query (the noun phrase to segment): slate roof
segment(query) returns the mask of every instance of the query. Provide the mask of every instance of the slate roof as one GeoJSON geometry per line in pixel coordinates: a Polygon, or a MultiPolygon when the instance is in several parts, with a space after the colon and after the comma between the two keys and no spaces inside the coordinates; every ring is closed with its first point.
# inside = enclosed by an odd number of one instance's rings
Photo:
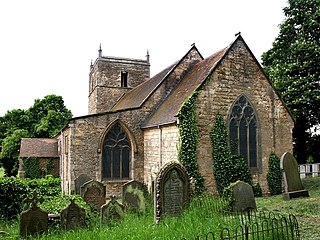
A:
{"type": "Polygon", "coordinates": [[[156,126],[166,124],[174,123],[177,119],[178,112],[181,107],[183,103],[188,97],[192,95],[192,92],[198,88],[207,78],[212,72],[219,62],[223,57],[229,48],[228,47],[221,50],[209,57],[195,64],[191,69],[180,82],[154,113],[142,127],[144,128],[156,126]]]}
{"type": "Polygon", "coordinates": [[[20,157],[34,157],[57,158],[59,157],[58,152],[58,141],[57,139],[37,138],[23,138],[21,139],[20,152],[20,157]]]}
{"type": "Polygon", "coordinates": [[[150,95],[162,82],[165,78],[172,70],[176,66],[177,62],[176,62],[159,73],[147,81],[144,82],[139,85],[131,90],[115,104],[111,110],[114,111],[128,109],[139,108],[150,95]]]}

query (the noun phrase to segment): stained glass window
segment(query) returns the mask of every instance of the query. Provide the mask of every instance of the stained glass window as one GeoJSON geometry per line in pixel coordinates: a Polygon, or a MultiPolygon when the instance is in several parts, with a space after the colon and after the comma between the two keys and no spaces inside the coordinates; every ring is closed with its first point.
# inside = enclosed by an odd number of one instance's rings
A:
{"type": "Polygon", "coordinates": [[[105,138],[103,146],[103,179],[129,179],[129,171],[130,155],[131,149],[129,140],[127,135],[125,131],[124,131],[119,123],[115,123],[112,127],[108,132],[105,138]]]}
{"type": "Polygon", "coordinates": [[[245,96],[240,96],[233,106],[230,117],[229,122],[229,128],[230,144],[232,151],[238,153],[248,161],[248,166],[252,168],[257,168],[257,160],[258,156],[257,145],[257,119],[253,108],[245,96]]]}

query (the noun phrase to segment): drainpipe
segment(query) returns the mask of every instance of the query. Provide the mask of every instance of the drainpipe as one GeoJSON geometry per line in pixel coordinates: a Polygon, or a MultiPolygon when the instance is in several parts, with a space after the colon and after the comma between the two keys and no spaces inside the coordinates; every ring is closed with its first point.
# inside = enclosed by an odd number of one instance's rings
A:
{"type": "Polygon", "coordinates": [[[162,167],[162,129],[158,124],[159,134],[159,159],[160,167],[162,167]]]}

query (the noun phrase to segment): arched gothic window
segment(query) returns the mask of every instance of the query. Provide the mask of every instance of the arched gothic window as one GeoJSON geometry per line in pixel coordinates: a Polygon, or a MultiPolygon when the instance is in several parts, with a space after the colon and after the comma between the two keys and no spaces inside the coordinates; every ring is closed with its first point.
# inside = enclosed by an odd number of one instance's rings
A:
{"type": "Polygon", "coordinates": [[[115,123],[108,132],[104,140],[103,147],[103,172],[102,174],[104,179],[129,179],[129,168],[131,149],[130,142],[126,133],[123,129],[119,123],[115,123]]]}
{"type": "Polygon", "coordinates": [[[258,166],[257,162],[258,158],[258,151],[257,122],[257,118],[255,112],[253,108],[245,96],[240,96],[233,106],[231,112],[229,122],[229,130],[230,144],[232,151],[238,153],[248,161],[248,166],[251,168],[257,168],[258,166]]]}

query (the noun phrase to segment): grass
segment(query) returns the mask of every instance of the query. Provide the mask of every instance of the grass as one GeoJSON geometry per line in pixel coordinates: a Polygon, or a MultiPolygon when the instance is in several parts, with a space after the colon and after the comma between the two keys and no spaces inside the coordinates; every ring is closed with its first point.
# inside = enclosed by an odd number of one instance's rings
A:
{"type": "MultiPolygon", "coordinates": [[[[125,217],[121,222],[100,226],[99,220],[98,216],[90,218],[90,222],[88,228],[74,231],[63,232],[57,227],[53,227],[49,228],[49,234],[40,238],[49,240],[54,239],[68,240],[79,239],[93,239],[97,240],[101,239],[148,239],[158,240],[169,239],[195,239],[196,236],[200,236],[200,239],[205,239],[204,235],[210,232],[220,232],[222,228],[227,227],[232,228],[240,224],[236,218],[228,218],[220,214],[215,210],[220,207],[221,202],[215,199],[204,196],[193,200],[188,210],[183,213],[179,218],[166,218],[157,225],[154,224],[153,214],[153,210],[150,206],[146,213],[138,215],[131,213],[127,213],[125,217]]],[[[293,214],[298,218],[301,239],[320,239],[320,177],[316,178],[308,178],[303,181],[305,188],[309,190],[310,198],[299,198],[288,201],[283,200],[281,195],[269,197],[256,198],[258,209],[278,212],[282,214],[293,214]]],[[[0,231],[6,231],[8,235],[0,239],[19,239],[19,223],[17,219],[14,221],[0,221],[0,231]]]]}

